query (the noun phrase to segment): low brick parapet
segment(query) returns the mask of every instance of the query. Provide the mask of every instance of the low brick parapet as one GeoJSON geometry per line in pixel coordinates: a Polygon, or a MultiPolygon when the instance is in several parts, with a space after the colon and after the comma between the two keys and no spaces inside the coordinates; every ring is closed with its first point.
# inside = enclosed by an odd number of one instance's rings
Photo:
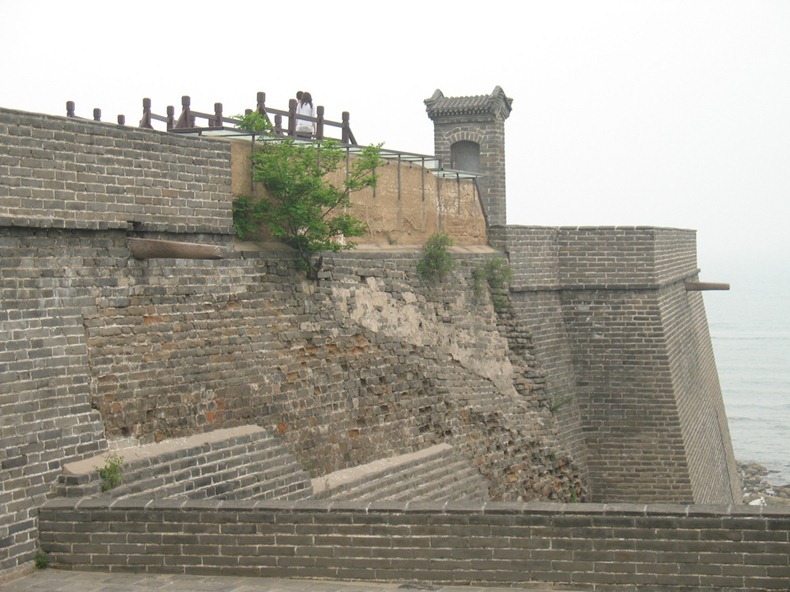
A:
{"type": "Polygon", "coordinates": [[[532,584],[582,587],[588,589],[660,591],[698,589],[733,590],[782,590],[790,576],[790,508],[735,506],[685,506],[681,505],[505,503],[445,504],[377,502],[370,503],[318,501],[291,502],[59,499],[46,503],[40,511],[41,544],[59,567],[70,569],[228,575],[392,581],[423,581],[461,585],[532,584]]]}
{"type": "Polygon", "coordinates": [[[113,229],[186,234],[204,233],[229,236],[233,234],[231,207],[231,151],[227,142],[178,135],[82,120],[0,109],[0,226],[97,230],[113,229]]]}

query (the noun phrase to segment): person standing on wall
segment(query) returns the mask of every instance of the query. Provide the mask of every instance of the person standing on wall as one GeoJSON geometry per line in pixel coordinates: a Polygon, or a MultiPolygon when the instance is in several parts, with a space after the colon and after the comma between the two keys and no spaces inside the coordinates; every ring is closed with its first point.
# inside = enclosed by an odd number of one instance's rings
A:
{"type": "MultiPolygon", "coordinates": [[[[297,106],[296,110],[297,116],[301,115],[309,117],[314,117],[314,109],[311,94],[306,91],[302,93],[301,100],[297,102],[297,106]]],[[[315,132],[315,124],[314,122],[297,117],[296,131],[297,135],[311,137],[315,132]]]]}

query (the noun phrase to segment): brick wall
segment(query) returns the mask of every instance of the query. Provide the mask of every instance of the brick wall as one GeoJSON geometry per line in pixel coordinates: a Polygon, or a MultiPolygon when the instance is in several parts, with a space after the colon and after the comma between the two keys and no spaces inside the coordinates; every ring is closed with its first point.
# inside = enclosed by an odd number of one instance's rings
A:
{"type": "Polygon", "coordinates": [[[0,361],[1,409],[0,570],[31,560],[37,541],[37,512],[62,464],[106,449],[109,439],[135,437],[144,442],[254,422],[277,430],[313,476],[447,440],[459,448],[489,479],[492,497],[501,500],[570,499],[584,491],[583,474],[594,497],[620,501],[732,501],[736,482],[701,300],[681,292],[683,279],[696,277],[692,233],[659,229],[495,229],[493,240],[507,247],[515,273],[512,319],[494,313],[489,296],[474,291],[471,271],[490,255],[460,251],[452,279],[437,287],[423,286],[416,274],[417,252],[353,252],[326,258],[327,279],[315,284],[301,281],[287,253],[231,252],[225,260],[132,259],[126,243],[127,233],[181,239],[187,234],[217,243],[230,241],[231,149],[222,141],[191,138],[82,121],[0,110],[0,254],[4,272],[0,282],[0,361]]]}
{"type": "Polygon", "coordinates": [[[495,240],[505,244],[514,270],[513,301],[534,335],[538,356],[545,370],[549,400],[563,404],[556,415],[563,428],[563,440],[587,476],[592,500],[718,503],[730,503],[740,500],[738,480],[701,295],[684,290],[684,280],[697,279],[694,231],[635,227],[570,228],[508,227],[494,232],[495,240]]]}
{"type": "Polygon", "coordinates": [[[83,325],[83,315],[96,307],[92,292],[95,275],[87,266],[113,252],[110,244],[85,246],[85,234],[78,232],[70,239],[78,246],[70,251],[62,250],[64,231],[27,230],[0,227],[0,404],[0,564],[0,571],[15,566],[20,558],[31,558],[37,546],[36,508],[47,499],[63,462],[73,458],[97,453],[107,447],[99,414],[92,408],[88,345],[83,325]],[[50,245],[47,253],[41,250],[42,235],[55,235],[43,240],[50,245]]]}
{"type": "Polygon", "coordinates": [[[470,141],[480,145],[480,171],[484,175],[477,180],[481,188],[481,194],[489,223],[493,225],[505,225],[506,218],[505,138],[504,119],[501,115],[490,113],[449,117],[442,117],[434,121],[434,142],[436,155],[447,168],[453,168],[450,148],[455,142],[470,141]]]}
{"type": "Polygon", "coordinates": [[[713,503],[721,499],[721,492],[731,492],[734,500],[741,499],[740,480],[731,447],[729,431],[711,343],[709,337],[702,296],[699,292],[686,292],[678,286],[674,289],[662,290],[659,295],[667,344],[668,359],[673,388],[677,399],[678,414],[695,500],[701,503],[713,503]]]}
{"type": "Polygon", "coordinates": [[[790,509],[714,506],[551,504],[431,504],[327,502],[175,502],[60,499],[47,503],[41,511],[42,545],[58,567],[68,569],[305,578],[326,578],[477,585],[570,586],[574,589],[663,592],[686,590],[785,590],[790,576],[790,509]]]}
{"type": "Polygon", "coordinates": [[[353,252],[325,258],[326,279],[317,284],[304,282],[287,253],[244,252],[219,260],[132,259],[124,232],[0,227],[2,268],[15,271],[3,275],[0,331],[11,338],[0,345],[0,383],[10,388],[3,391],[1,511],[6,519],[0,531],[7,546],[1,568],[11,568],[31,558],[36,548],[36,508],[51,495],[53,481],[63,464],[106,450],[109,440],[132,437],[148,442],[244,424],[258,424],[277,431],[313,476],[443,442],[453,443],[489,478],[491,494],[498,499],[569,499],[583,490],[568,451],[556,440],[553,420],[541,402],[541,389],[516,390],[526,379],[518,374],[488,297],[475,295],[470,272],[492,254],[457,254],[458,266],[451,281],[428,289],[416,275],[417,252],[353,252]]]}
{"type": "Polygon", "coordinates": [[[214,141],[101,123],[0,109],[0,219],[4,225],[88,229],[129,229],[186,233],[232,233],[230,145],[225,141],[214,141]]]}

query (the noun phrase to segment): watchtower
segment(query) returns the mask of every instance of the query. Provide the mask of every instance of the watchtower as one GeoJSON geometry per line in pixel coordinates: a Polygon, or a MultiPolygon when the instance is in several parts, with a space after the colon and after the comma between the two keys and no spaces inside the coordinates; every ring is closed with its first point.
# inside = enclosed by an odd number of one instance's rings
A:
{"type": "Polygon", "coordinates": [[[482,201],[486,211],[489,226],[504,226],[506,222],[505,134],[504,123],[511,111],[512,99],[507,97],[501,87],[497,86],[490,95],[462,97],[445,97],[438,88],[431,97],[425,100],[428,115],[434,123],[435,155],[452,169],[480,173],[479,184],[482,201]]]}

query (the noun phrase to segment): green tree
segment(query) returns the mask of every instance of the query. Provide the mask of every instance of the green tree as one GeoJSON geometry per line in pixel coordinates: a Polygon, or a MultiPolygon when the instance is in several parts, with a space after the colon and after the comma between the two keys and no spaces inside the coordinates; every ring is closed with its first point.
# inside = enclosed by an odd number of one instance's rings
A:
{"type": "MultiPolygon", "coordinates": [[[[333,252],[353,248],[356,244],[347,239],[364,235],[366,227],[362,221],[348,212],[351,193],[376,185],[375,169],[380,163],[380,145],[365,147],[348,162],[344,179],[337,186],[326,178],[347,162],[347,153],[341,144],[333,140],[311,143],[296,142],[291,139],[273,139],[264,137],[260,148],[252,155],[253,181],[264,184],[270,199],[239,198],[234,205],[234,225],[241,239],[255,223],[263,222],[275,237],[290,245],[297,251],[301,265],[309,279],[316,279],[324,261],[321,252],[333,252]]],[[[244,117],[238,127],[265,134],[271,129],[263,116],[253,113],[244,117]]]]}

